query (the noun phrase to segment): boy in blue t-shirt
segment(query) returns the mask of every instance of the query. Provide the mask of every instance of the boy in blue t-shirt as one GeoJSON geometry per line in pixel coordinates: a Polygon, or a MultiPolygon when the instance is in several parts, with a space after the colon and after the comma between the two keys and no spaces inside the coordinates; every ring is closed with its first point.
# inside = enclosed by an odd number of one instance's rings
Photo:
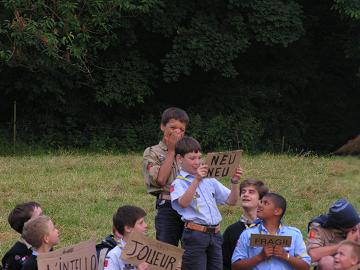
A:
{"type": "Polygon", "coordinates": [[[202,164],[201,153],[201,147],[198,141],[193,138],[185,136],[177,142],[175,150],[177,161],[181,168],[180,172],[170,187],[172,206],[182,217],[182,219],[185,223],[184,230],[182,237],[182,243],[185,250],[182,261],[182,270],[192,269],[201,270],[205,270],[222,269],[222,238],[219,224],[222,218],[217,205],[224,204],[235,205],[238,199],[239,193],[239,181],[242,171],[239,166],[231,180],[231,191],[214,178],[206,178],[208,171],[208,166],[202,164]]]}
{"type": "Polygon", "coordinates": [[[310,270],[311,257],[307,254],[305,244],[301,232],[297,228],[284,225],[281,220],[286,210],[286,202],[285,198],[278,194],[274,193],[267,193],[261,200],[257,209],[257,217],[262,220],[259,224],[243,231],[238,241],[232,257],[232,270],[252,269],[257,270],[269,270],[273,269],[280,270],[310,270]],[[254,247],[250,246],[250,239],[252,234],[260,234],[286,236],[292,236],[291,247],[284,247],[277,245],[274,246],[270,245],[263,247],[254,247]]]}

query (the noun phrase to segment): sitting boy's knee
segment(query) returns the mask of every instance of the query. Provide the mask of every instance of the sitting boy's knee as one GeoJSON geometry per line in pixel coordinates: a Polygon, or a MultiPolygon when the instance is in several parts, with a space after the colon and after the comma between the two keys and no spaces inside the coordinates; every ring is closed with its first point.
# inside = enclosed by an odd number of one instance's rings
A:
{"type": "Polygon", "coordinates": [[[324,257],[319,260],[319,269],[324,270],[333,270],[334,268],[334,257],[332,256],[326,256],[324,257]]]}

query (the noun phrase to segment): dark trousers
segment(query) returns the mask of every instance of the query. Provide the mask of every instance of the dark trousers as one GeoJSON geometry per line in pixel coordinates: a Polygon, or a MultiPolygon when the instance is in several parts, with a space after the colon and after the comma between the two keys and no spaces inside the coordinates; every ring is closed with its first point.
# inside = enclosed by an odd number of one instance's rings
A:
{"type": "Polygon", "coordinates": [[[182,240],[182,247],[185,251],[183,255],[182,262],[182,270],[223,270],[222,253],[222,238],[221,233],[207,233],[195,231],[188,229],[184,229],[182,240]]]}
{"type": "Polygon", "coordinates": [[[156,238],[157,240],[176,246],[178,246],[180,240],[182,236],[184,225],[183,220],[182,222],[181,217],[171,206],[171,201],[159,200],[158,198],[156,208],[157,206],[157,213],[155,218],[156,238]]]}

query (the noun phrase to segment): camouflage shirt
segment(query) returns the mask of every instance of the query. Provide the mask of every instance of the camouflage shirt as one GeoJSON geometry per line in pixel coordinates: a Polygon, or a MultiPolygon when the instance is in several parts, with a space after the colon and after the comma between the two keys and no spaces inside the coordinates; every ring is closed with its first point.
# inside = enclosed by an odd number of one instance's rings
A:
{"type": "Polygon", "coordinates": [[[310,224],[308,236],[307,241],[307,250],[309,251],[310,249],[327,246],[333,245],[337,244],[346,239],[346,233],[339,229],[333,228],[323,228],[319,223],[315,222],[314,222],[310,224]]]}
{"type": "Polygon", "coordinates": [[[144,151],[143,158],[143,169],[144,179],[147,189],[148,193],[153,194],[151,195],[156,195],[161,193],[170,194],[170,187],[171,183],[175,180],[176,176],[179,171],[179,167],[174,159],[169,177],[165,186],[164,187],[160,186],[156,180],[157,179],[160,167],[165,160],[168,151],[167,147],[165,143],[161,141],[158,145],[153,146],[149,147],[144,151]]]}

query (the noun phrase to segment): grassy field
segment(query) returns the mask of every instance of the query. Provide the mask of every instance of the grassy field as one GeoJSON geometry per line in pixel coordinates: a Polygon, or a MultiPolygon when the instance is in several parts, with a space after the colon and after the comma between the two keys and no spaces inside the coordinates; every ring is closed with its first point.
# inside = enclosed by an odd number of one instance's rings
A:
{"type": "MultiPolygon", "coordinates": [[[[111,225],[112,215],[119,206],[126,204],[134,204],[142,207],[148,212],[147,221],[150,226],[150,235],[154,237],[154,208],[155,198],[147,194],[144,186],[141,168],[142,158],[140,154],[86,154],[60,153],[62,154],[8,157],[0,157],[0,258],[19,236],[10,227],[7,222],[8,212],[18,203],[33,200],[40,202],[46,214],[52,218],[60,230],[61,240],[60,247],[93,238],[99,240],[111,231],[111,225]]],[[[356,208],[360,210],[360,159],[355,157],[339,157],[295,156],[262,154],[254,156],[244,156],[241,163],[245,171],[244,178],[257,178],[265,180],[271,190],[285,196],[288,202],[288,210],[285,216],[285,222],[290,225],[299,227],[305,235],[307,223],[310,218],[326,211],[330,204],[338,198],[344,197],[352,201],[356,208]]],[[[222,230],[228,225],[236,221],[241,213],[241,207],[221,207],[223,217],[222,230]]],[[[221,179],[224,184],[229,185],[229,179],[221,179]]]]}

